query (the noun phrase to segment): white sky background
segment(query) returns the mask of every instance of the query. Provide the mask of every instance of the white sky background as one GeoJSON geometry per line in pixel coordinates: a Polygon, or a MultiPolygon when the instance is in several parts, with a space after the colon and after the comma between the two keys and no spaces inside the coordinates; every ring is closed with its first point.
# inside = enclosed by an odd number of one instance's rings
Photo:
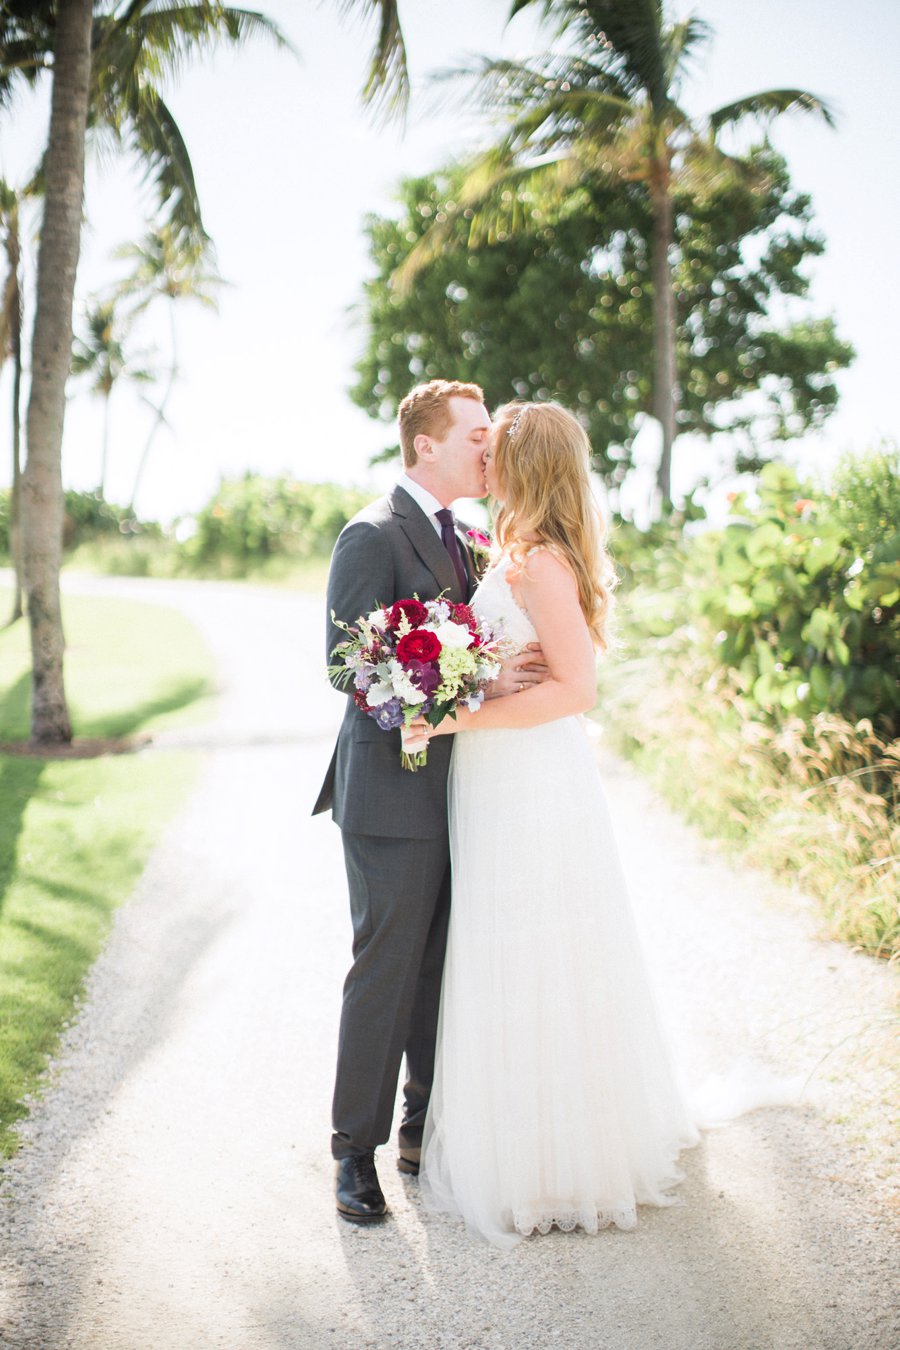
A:
{"type": "MultiPolygon", "coordinates": [[[[509,0],[408,0],[400,5],[415,88],[406,130],[377,128],[359,105],[372,31],[338,16],[336,2],[316,7],[310,0],[257,0],[299,49],[302,62],[262,41],[187,68],[169,99],[191,153],[207,226],[215,241],[220,271],[231,285],[222,293],[219,316],[187,303],[177,311],[181,379],[149,463],[137,508],[146,517],[168,519],[201,506],[221,477],[250,470],[379,487],[393,474],[367,468],[369,455],[394,440],[393,428],[371,422],[346,396],[365,336],[349,315],[370,270],[362,228],[365,212],[387,213],[399,178],[433,169],[472,146],[480,124],[459,111],[434,114],[424,76],[471,53],[527,55],[548,44],[529,14],[505,28],[509,0]]],[[[900,7],[890,0],[857,0],[851,12],[836,0],[705,0],[695,8],[717,34],[684,100],[697,113],[762,88],[800,85],[834,102],[840,118],[836,133],[813,118],[782,119],[771,137],[788,159],[795,186],[812,194],[817,228],[826,237],[827,253],[812,265],[811,314],[836,314],[840,331],[857,348],[857,363],[840,377],[841,406],[824,433],[788,450],[803,465],[829,464],[843,448],[859,449],[900,431],[897,396],[900,349],[900,283],[896,262],[900,196],[893,82],[900,55],[900,7]]],[[[79,295],[106,288],[123,267],[109,256],[119,243],[141,238],[149,198],[134,172],[117,163],[89,166],[79,295]]],[[[66,420],[63,472],[67,487],[92,488],[98,481],[102,416],[99,402],[73,380],[66,420]]],[[[107,496],[127,502],[150,418],[131,391],[115,390],[107,496]]],[[[22,182],[47,137],[47,98],[23,97],[0,122],[0,174],[22,182]]],[[[716,457],[707,444],[682,442],[676,446],[675,490],[685,491],[716,457]]],[[[134,342],[158,348],[161,365],[168,353],[168,315],[162,305],[134,342]]],[[[0,380],[0,446],[7,446],[10,377],[7,369],[0,380]]],[[[0,485],[9,482],[9,453],[0,449],[0,485]]],[[[681,16],[695,7],[678,0],[669,9],[681,16]]]]}

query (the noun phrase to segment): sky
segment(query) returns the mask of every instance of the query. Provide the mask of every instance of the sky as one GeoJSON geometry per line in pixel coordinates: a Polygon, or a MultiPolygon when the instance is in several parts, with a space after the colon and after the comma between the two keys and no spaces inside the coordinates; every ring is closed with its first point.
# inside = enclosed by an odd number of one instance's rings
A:
{"type": "MultiPolygon", "coordinates": [[[[146,517],[169,520],[201,507],[222,477],[250,471],[382,488],[393,470],[368,467],[371,455],[394,440],[393,428],[372,421],[351,403],[347,391],[365,339],[359,312],[362,284],[372,272],[362,226],[367,212],[389,213],[400,178],[433,169],[475,147],[489,128],[471,109],[438,107],[427,75],[473,54],[526,56],[548,48],[550,36],[528,12],[506,26],[509,0],[408,0],[400,5],[414,84],[407,127],[379,126],[360,104],[373,30],[332,3],[315,5],[306,0],[258,0],[298,49],[299,58],[264,41],[187,66],[168,97],[192,156],[204,216],[225,279],[218,314],[185,304],[177,314],[180,379],[150,458],[136,507],[146,517]]],[[[858,361],[838,378],[842,404],[824,432],[789,446],[787,453],[802,469],[826,471],[843,450],[858,451],[900,432],[897,393],[900,346],[900,273],[896,261],[900,195],[900,167],[891,74],[900,59],[900,7],[889,0],[858,0],[851,10],[834,0],[708,0],[696,6],[673,0],[670,15],[699,14],[716,33],[683,99],[695,115],[761,88],[802,86],[832,102],[839,120],[836,132],[815,118],[781,119],[771,139],[788,160],[794,185],[812,194],[816,227],[826,237],[826,255],[810,264],[811,297],[804,313],[836,316],[840,335],[854,344],[858,361]]],[[[127,162],[90,162],[86,184],[86,220],[78,282],[79,306],[123,271],[112,250],[143,235],[152,199],[127,162]]],[[[65,486],[90,490],[99,476],[102,410],[81,382],[70,382],[63,457],[65,486]]],[[[151,418],[135,390],[120,389],[113,394],[108,498],[127,503],[151,418]]],[[[21,183],[47,139],[48,91],[21,97],[0,123],[0,174],[21,183]]],[[[684,438],[675,446],[675,493],[685,491],[729,451],[684,438]]],[[[153,349],[160,367],[169,359],[168,315],[149,313],[134,345],[153,349]]],[[[0,372],[0,426],[6,427],[11,376],[0,372]]],[[[651,427],[637,441],[638,462],[652,458],[656,440],[651,427]]],[[[650,488],[646,470],[631,487],[633,510],[650,488]]],[[[0,450],[0,486],[9,482],[9,452],[0,450]]]]}

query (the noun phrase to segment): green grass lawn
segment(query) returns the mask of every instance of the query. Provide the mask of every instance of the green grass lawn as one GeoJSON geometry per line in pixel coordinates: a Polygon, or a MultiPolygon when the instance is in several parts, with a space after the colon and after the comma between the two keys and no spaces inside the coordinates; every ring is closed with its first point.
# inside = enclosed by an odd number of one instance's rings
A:
{"type": "MultiPolygon", "coordinates": [[[[114,910],[130,893],[163,826],[184,799],[200,761],[194,753],[148,751],[86,760],[47,760],[0,754],[0,1156],[10,1155],[17,1146],[15,1123],[27,1113],[26,1097],[40,1090],[40,1078],[80,995],[85,978],[106,937],[114,910]]],[[[64,601],[67,693],[76,737],[120,737],[208,717],[211,711],[212,660],[195,630],[178,612],[120,600],[72,597],[64,601]]],[[[28,630],[23,622],[0,632],[0,742],[27,739],[29,715],[28,630]]],[[[6,612],[10,595],[0,587],[0,613],[6,612]]]]}

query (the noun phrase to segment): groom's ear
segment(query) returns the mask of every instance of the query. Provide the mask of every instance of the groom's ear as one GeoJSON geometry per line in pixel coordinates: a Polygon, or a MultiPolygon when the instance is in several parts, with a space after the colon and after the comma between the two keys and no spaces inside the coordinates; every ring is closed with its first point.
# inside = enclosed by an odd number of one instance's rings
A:
{"type": "Polygon", "coordinates": [[[434,448],[432,438],[426,434],[422,433],[415,436],[413,444],[416,453],[417,459],[427,463],[433,462],[434,456],[434,448]]]}

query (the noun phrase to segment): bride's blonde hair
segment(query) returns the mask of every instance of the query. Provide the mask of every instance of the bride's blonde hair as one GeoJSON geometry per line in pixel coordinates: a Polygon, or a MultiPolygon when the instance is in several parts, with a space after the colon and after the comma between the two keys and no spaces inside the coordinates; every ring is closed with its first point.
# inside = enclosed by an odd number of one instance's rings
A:
{"type": "Polygon", "coordinates": [[[590,443],[582,426],[572,414],[555,402],[536,404],[515,402],[502,406],[494,416],[492,436],[495,474],[504,496],[495,513],[496,542],[522,565],[528,549],[538,542],[547,546],[567,563],[575,576],[581,607],[596,646],[604,651],[608,648],[607,628],[611,614],[615,573],[605,546],[603,522],[592,493],[590,478],[590,443]]]}

